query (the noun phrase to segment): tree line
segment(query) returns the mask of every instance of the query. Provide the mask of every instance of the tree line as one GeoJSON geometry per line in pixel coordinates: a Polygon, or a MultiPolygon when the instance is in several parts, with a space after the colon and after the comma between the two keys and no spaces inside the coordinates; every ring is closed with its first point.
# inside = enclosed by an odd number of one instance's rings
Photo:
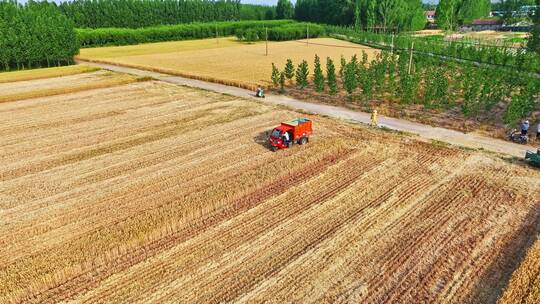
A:
{"type": "Polygon", "coordinates": [[[523,8],[526,6],[536,5],[536,0],[502,0],[492,4],[492,9],[497,12],[502,13],[502,17],[505,22],[512,24],[521,21],[526,21],[530,20],[530,16],[533,11],[528,11],[523,8]]]}
{"type": "MultiPolygon", "coordinates": [[[[528,49],[538,55],[540,55],[540,5],[536,10],[534,15],[532,16],[533,24],[533,28],[531,32],[531,35],[528,40],[527,45],[528,49]]],[[[540,0],[538,0],[536,2],[539,6],[540,4],[540,0]]]]}
{"type": "Polygon", "coordinates": [[[54,7],[44,3],[29,2],[23,6],[13,1],[0,1],[0,70],[6,71],[16,69],[57,66],[70,64],[79,50],[73,23],[54,7]]]}
{"type": "MultiPolygon", "coordinates": [[[[167,25],[158,26],[133,29],[129,28],[117,28],[77,29],[77,37],[82,47],[91,47],[117,45],[129,45],[154,42],[187,40],[192,39],[198,39],[236,35],[242,36],[249,31],[253,31],[257,37],[257,40],[264,38],[263,34],[266,27],[269,31],[269,40],[285,40],[303,38],[301,35],[305,35],[307,25],[298,23],[291,20],[271,20],[269,21],[232,21],[167,25]]],[[[317,30],[322,26],[315,25],[311,25],[317,30]]]]}
{"type": "Polygon", "coordinates": [[[438,5],[436,11],[436,20],[439,27],[446,30],[455,30],[459,26],[465,24],[469,24],[476,19],[484,18],[488,17],[491,11],[491,0],[441,0],[438,5]]]}
{"type": "Polygon", "coordinates": [[[240,19],[241,4],[239,0],[220,0],[216,1],[210,0],[129,0],[75,0],[71,1],[62,2],[58,7],[67,17],[73,21],[78,28],[94,28],[117,27],[136,28],[167,24],[175,24],[197,22],[219,21],[236,20],[240,19]]]}
{"type": "MultiPolygon", "coordinates": [[[[405,34],[392,35],[383,33],[377,33],[365,31],[357,31],[349,27],[326,26],[326,32],[332,37],[360,44],[388,50],[406,50],[411,48],[414,42],[414,48],[415,52],[423,54],[426,56],[433,55],[445,58],[450,61],[453,60],[461,60],[505,67],[523,72],[527,72],[540,73],[540,57],[535,53],[530,51],[524,47],[520,48],[470,44],[457,41],[449,41],[435,40],[428,37],[416,37],[405,34]]],[[[533,45],[529,41],[529,46],[533,45]]]]}
{"type": "Polygon", "coordinates": [[[296,22],[293,22],[273,27],[269,27],[261,23],[260,25],[245,29],[241,28],[237,29],[235,34],[240,41],[251,42],[268,39],[270,41],[282,41],[295,40],[307,38],[316,38],[325,35],[325,30],[324,26],[312,23],[296,22]],[[308,26],[309,28],[309,37],[308,34],[308,26]]]}
{"type": "Polygon", "coordinates": [[[311,86],[315,91],[332,95],[345,92],[351,102],[363,102],[368,104],[375,99],[387,100],[404,105],[420,104],[426,109],[435,109],[450,110],[458,108],[464,117],[504,123],[510,125],[530,116],[532,112],[539,109],[540,80],[535,77],[494,69],[454,63],[431,57],[416,57],[410,62],[410,53],[402,52],[400,54],[383,51],[373,60],[369,62],[367,54],[363,51],[361,58],[356,55],[349,59],[342,57],[339,63],[335,63],[331,58],[326,58],[326,73],[323,72],[321,59],[315,55],[313,72],[311,76],[307,60],[295,65],[289,58],[281,70],[273,63],[271,80],[274,86],[282,92],[286,90],[286,83],[294,84],[301,89],[311,86]],[[503,107],[503,111],[494,111],[494,109],[503,107]]]}
{"type": "Polygon", "coordinates": [[[372,31],[394,32],[403,31],[419,30],[424,28],[426,24],[426,20],[421,0],[312,0],[297,0],[294,15],[297,20],[337,25],[354,25],[356,29],[372,31]]]}

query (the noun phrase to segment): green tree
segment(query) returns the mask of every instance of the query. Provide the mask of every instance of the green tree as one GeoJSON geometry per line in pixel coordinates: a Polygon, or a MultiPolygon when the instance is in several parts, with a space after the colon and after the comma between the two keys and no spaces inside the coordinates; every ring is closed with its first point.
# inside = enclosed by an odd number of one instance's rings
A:
{"type": "Polygon", "coordinates": [[[377,0],[367,0],[366,11],[366,25],[368,30],[374,31],[377,20],[376,21],[377,14],[376,16],[377,6],[377,0]]]}
{"type": "Polygon", "coordinates": [[[538,6],[533,17],[533,28],[530,36],[527,43],[527,46],[530,51],[534,52],[540,56],[540,0],[536,2],[539,6],[538,6]]]}
{"type": "Polygon", "coordinates": [[[357,77],[356,75],[357,69],[356,65],[352,62],[350,62],[345,66],[344,71],[344,84],[343,82],[344,88],[349,95],[350,98],[352,99],[354,91],[356,90],[358,86],[357,77]]]}
{"type": "Polygon", "coordinates": [[[291,19],[294,15],[294,8],[292,4],[289,0],[278,0],[277,6],[276,9],[276,18],[279,19],[291,19]]]}
{"type": "Polygon", "coordinates": [[[345,58],[342,54],[340,60],[340,64],[339,75],[342,80],[343,80],[343,74],[345,67],[347,63],[345,58]]]}
{"type": "Polygon", "coordinates": [[[286,78],[290,81],[292,80],[295,74],[295,68],[291,59],[287,59],[287,60],[284,71],[286,78]]]}
{"type": "Polygon", "coordinates": [[[62,65],[73,63],[73,56],[79,53],[79,46],[72,22],[58,10],[55,5],[47,3],[28,2],[24,5],[18,5],[14,2],[0,1],[0,70],[20,69],[62,65]]]}
{"type": "Polygon", "coordinates": [[[478,115],[480,111],[481,107],[480,100],[480,95],[482,88],[482,80],[476,72],[476,68],[472,67],[465,67],[463,74],[463,98],[462,111],[465,117],[473,117],[478,115]]]}
{"type": "Polygon", "coordinates": [[[531,111],[539,107],[538,101],[540,85],[537,79],[531,78],[527,78],[518,93],[514,94],[505,114],[504,118],[504,122],[509,125],[515,123],[519,120],[529,115],[531,111]]]}
{"type": "Polygon", "coordinates": [[[436,10],[436,20],[438,25],[443,29],[452,31],[456,29],[458,25],[458,14],[462,0],[440,0],[436,10]]]}
{"type": "Polygon", "coordinates": [[[314,66],[314,82],[315,88],[317,92],[321,92],[324,91],[324,85],[325,81],[323,73],[321,66],[320,59],[318,55],[315,55],[314,66]]]}
{"type": "Polygon", "coordinates": [[[361,30],[362,24],[360,6],[360,0],[356,0],[355,3],[354,22],[354,29],[357,31],[361,30]]]}
{"type": "Polygon", "coordinates": [[[273,62],[272,65],[272,74],[271,78],[274,86],[277,87],[279,85],[280,79],[280,73],[278,69],[277,68],[273,62]]]}
{"type": "Polygon", "coordinates": [[[285,91],[285,81],[286,77],[284,72],[281,72],[280,74],[279,81],[280,88],[280,92],[282,95],[285,91]]]}
{"type": "Polygon", "coordinates": [[[296,70],[296,80],[297,86],[303,89],[308,86],[308,82],[309,70],[308,64],[304,59],[298,66],[296,70]]]}
{"type": "Polygon", "coordinates": [[[458,15],[458,19],[460,24],[469,24],[476,19],[485,18],[489,16],[491,9],[491,4],[490,0],[460,0],[462,1],[459,8],[458,15]]]}
{"type": "Polygon", "coordinates": [[[381,25],[384,32],[386,32],[388,26],[396,25],[396,22],[399,15],[404,13],[403,6],[403,2],[400,0],[378,0],[378,16],[380,16],[381,25]]]}
{"type": "Polygon", "coordinates": [[[327,73],[327,82],[330,92],[331,95],[335,95],[337,92],[337,82],[334,63],[330,57],[327,57],[326,71],[327,73]]]}

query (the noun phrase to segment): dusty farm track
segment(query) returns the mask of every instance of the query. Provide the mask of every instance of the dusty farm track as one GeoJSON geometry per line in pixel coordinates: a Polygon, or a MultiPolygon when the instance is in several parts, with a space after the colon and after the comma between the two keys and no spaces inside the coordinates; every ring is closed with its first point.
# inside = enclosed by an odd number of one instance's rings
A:
{"type": "Polygon", "coordinates": [[[134,303],[138,302],[175,303],[263,302],[292,303],[475,302],[492,303],[497,300],[528,246],[539,232],[540,172],[482,154],[424,143],[390,133],[355,127],[314,115],[316,135],[308,145],[272,154],[264,145],[265,133],[281,120],[297,117],[298,113],[235,97],[151,81],[85,91],[0,104],[0,111],[6,118],[0,128],[0,269],[0,302],[15,303],[134,303]]]}

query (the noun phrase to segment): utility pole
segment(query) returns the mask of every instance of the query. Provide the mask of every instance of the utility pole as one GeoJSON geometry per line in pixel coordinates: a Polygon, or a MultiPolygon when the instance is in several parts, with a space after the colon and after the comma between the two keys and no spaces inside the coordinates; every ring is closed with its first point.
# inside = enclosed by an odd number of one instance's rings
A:
{"type": "Polygon", "coordinates": [[[306,37],[307,37],[306,45],[309,46],[309,22],[307,25],[307,33],[306,37]]]}
{"type": "Polygon", "coordinates": [[[216,40],[217,44],[219,44],[218,33],[217,21],[215,24],[215,32],[216,40]]]}
{"type": "Polygon", "coordinates": [[[414,41],[413,40],[411,47],[409,63],[408,73],[410,76],[411,72],[413,59],[414,41]]]}
{"type": "Polygon", "coordinates": [[[392,33],[392,37],[391,48],[391,54],[394,54],[394,33],[392,33]]]}
{"type": "Polygon", "coordinates": [[[266,56],[268,56],[268,29],[269,28],[265,27],[265,31],[266,43],[266,56]]]}

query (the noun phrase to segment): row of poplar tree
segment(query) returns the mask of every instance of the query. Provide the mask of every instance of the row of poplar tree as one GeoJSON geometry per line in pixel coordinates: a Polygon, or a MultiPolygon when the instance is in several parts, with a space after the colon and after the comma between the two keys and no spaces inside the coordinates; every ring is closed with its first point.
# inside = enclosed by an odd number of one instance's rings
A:
{"type": "Polygon", "coordinates": [[[74,55],[78,54],[79,48],[73,23],[53,6],[45,3],[36,3],[30,2],[25,5],[18,5],[13,1],[0,1],[0,70],[23,69],[27,68],[57,66],[71,63],[74,55]]]}
{"type": "Polygon", "coordinates": [[[297,0],[295,8],[295,19],[299,20],[338,25],[350,25],[354,24],[357,29],[380,31],[400,31],[419,30],[424,28],[426,24],[426,20],[421,0],[311,0],[297,0]]]}
{"type": "Polygon", "coordinates": [[[311,77],[307,61],[303,61],[296,67],[289,58],[281,72],[276,65],[272,64],[272,82],[281,92],[285,91],[286,84],[295,81],[296,86],[303,90],[311,84],[313,89],[321,93],[326,92],[333,96],[342,91],[346,92],[351,101],[360,100],[368,103],[374,99],[392,100],[404,105],[411,104],[421,104],[428,109],[450,109],[458,106],[465,117],[474,118],[482,117],[497,121],[501,119],[507,124],[511,124],[527,116],[539,106],[538,101],[540,94],[540,80],[535,77],[486,67],[479,67],[453,63],[430,57],[419,57],[410,63],[408,54],[403,53],[399,56],[383,51],[370,63],[365,52],[360,59],[355,55],[348,61],[342,56],[338,69],[331,58],[327,58],[325,74],[323,70],[320,58],[315,56],[312,75],[311,77]],[[492,111],[496,107],[504,107],[504,115],[496,117],[500,111],[492,111]]]}
{"type": "MultiPolygon", "coordinates": [[[[241,7],[240,0],[75,0],[62,2],[59,6],[60,10],[80,28],[122,27],[133,28],[184,23],[237,20],[241,20],[241,7]]],[[[246,10],[255,10],[252,6],[246,10]]]]}
{"type": "Polygon", "coordinates": [[[491,9],[491,0],[440,0],[436,10],[436,20],[439,27],[446,30],[455,30],[460,25],[472,23],[475,19],[485,18],[489,16],[491,9]]]}

